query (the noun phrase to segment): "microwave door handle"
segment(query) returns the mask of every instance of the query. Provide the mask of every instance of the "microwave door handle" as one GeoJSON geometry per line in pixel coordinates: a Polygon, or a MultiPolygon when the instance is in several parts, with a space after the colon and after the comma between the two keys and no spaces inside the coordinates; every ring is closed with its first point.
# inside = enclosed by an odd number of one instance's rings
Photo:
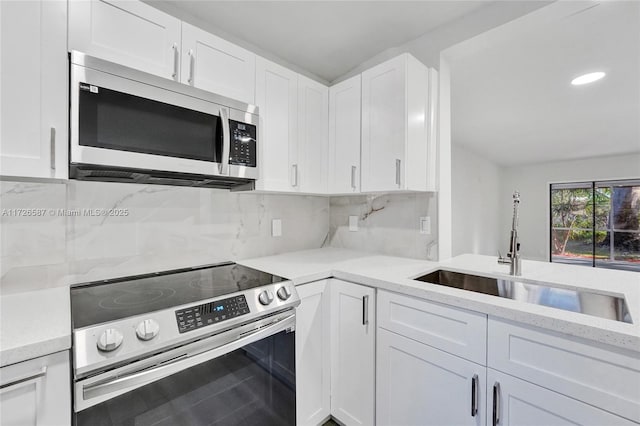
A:
{"type": "Polygon", "coordinates": [[[219,116],[222,122],[223,145],[222,150],[222,155],[221,162],[219,168],[220,175],[229,176],[230,145],[230,135],[229,122],[228,115],[226,109],[222,108],[220,110],[219,116]]]}

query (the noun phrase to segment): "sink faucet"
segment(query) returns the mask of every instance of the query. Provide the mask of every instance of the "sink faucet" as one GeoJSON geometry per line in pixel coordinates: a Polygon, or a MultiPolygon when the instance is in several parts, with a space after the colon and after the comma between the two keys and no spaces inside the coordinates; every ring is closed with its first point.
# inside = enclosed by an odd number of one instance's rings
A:
{"type": "Polygon", "coordinates": [[[510,264],[510,274],[516,276],[521,276],[521,257],[519,252],[520,248],[520,243],[519,243],[517,227],[518,223],[518,208],[520,200],[520,195],[518,191],[513,192],[513,213],[512,228],[510,238],[509,251],[506,258],[501,256],[500,252],[498,252],[498,264],[510,264]]]}

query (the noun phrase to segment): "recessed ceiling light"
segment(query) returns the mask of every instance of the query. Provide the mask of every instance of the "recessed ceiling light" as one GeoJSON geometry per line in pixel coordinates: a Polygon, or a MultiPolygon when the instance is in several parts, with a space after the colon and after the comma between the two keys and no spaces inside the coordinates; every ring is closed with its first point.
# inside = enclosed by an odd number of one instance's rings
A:
{"type": "Polygon", "coordinates": [[[572,85],[582,85],[594,82],[601,79],[605,76],[605,72],[592,72],[594,73],[590,73],[582,75],[573,79],[571,82],[572,85]]]}

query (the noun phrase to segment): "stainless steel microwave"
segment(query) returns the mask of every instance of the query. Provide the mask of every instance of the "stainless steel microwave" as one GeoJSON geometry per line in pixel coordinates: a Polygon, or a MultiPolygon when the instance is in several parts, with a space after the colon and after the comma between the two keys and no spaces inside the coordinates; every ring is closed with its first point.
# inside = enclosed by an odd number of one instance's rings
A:
{"type": "Polygon", "coordinates": [[[70,60],[70,179],[166,184],[237,189],[253,189],[254,180],[258,177],[257,144],[258,108],[253,106],[186,85],[76,52],[71,52],[70,60]]]}

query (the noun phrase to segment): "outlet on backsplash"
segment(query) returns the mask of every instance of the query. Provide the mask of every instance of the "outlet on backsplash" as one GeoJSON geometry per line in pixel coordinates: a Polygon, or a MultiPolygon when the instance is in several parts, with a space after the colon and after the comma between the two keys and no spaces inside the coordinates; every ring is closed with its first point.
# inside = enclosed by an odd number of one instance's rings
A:
{"type": "Polygon", "coordinates": [[[349,216],[349,231],[353,232],[358,231],[358,221],[359,217],[357,216],[349,216]]]}
{"type": "Polygon", "coordinates": [[[431,235],[431,219],[428,215],[427,217],[420,217],[419,227],[421,235],[422,234],[431,235]]]}
{"type": "Polygon", "coordinates": [[[281,219],[273,219],[272,222],[272,237],[278,237],[282,236],[282,223],[281,219]]]}

